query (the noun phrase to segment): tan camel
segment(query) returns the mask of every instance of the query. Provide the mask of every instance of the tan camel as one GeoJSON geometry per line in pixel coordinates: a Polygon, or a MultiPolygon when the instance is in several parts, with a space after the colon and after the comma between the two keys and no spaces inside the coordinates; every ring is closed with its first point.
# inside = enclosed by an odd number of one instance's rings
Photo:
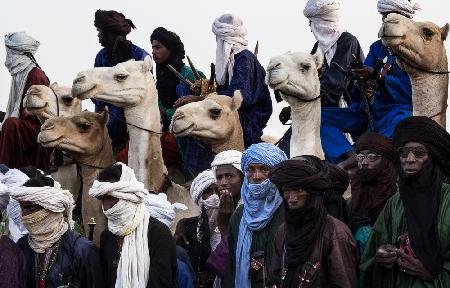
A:
{"type": "Polygon", "coordinates": [[[242,102],[242,96],[239,90],[236,90],[232,98],[214,93],[207,96],[204,100],[187,104],[177,109],[173,116],[170,128],[171,132],[178,136],[191,136],[211,145],[213,152],[218,153],[228,150],[233,150],[244,151],[243,133],[238,112],[242,102]]]}
{"type": "MultiPolygon", "coordinates": [[[[160,192],[168,180],[166,167],[163,162],[161,145],[159,132],[161,128],[156,87],[151,72],[152,62],[150,57],[146,57],[144,61],[128,61],[112,67],[101,67],[88,70],[79,73],[72,86],[72,95],[81,99],[95,99],[104,101],[123,108],[126,120],[128,124],[129,142],[128,165],[135,171],[137,179],[145,184],[145,187],[151,191],[160,192]]],[[[173,228],[180,219],[199,215],[199,208],[192,199],[189,192],[178,184],[171,183],[166,191],[168,199],[171,203],[179,202],[185,204],[189,209],[185,211],[179,211],[174,222],[173,228]]]]}
{"type": "Polygon", "coordinates": [[[448,64],[444,42],[447,36],[449,28],[449,23],[440,28],[435,24],[431,22],[416,22],[399,14],[391,13],[385,18],[379,34],[384,44],[390,48],[392,52],[396,57],[398,65],[410,76],[412,84],[413,108],[413,115],[424,116],[430,117],[444,127],[446,124],[446,113],[448,93],[448,85],[449,77],[447,73],[441,74],[437,74],[432,72],[446,72],[448,69],[448,64]]]}
{"type": "MultiPolygon", "coordinates": [[[[49,87],[44,85],[32,85],[26,93],[23,102],[24,108],[30,113],[38,117],[38,118],[42,124],[48,119],[58,116],[62,116],[66,117],[76,115],[82,112],[82,107],[81,102],[78,98],[73,98],[71,94],[71,88],[66,86],[61,86],[54,82],[49,87]]],[[[78,173],[76,164],[74,164],[72,160],[66,157],[63,157],[64,162],[62,166],[60,166],[56,172],[52,172],[52,177],[60,183],[63,188],[68,190],[73,194],[75,199],[77,199],[81,183],[79,177],[75,177],[78,173]]]]}
{"type": "Polygon", "coordinates": [[[314,55],[298,52],[293,53],[289,52],[282,55],[271,58],[267,69],[266,82],[271,88],[281,93],[281,97],[291,106],[292,128],[292,135],[290,145],[290,157],[305,155],[314,155],[324,160],[324,153],[322,149],[320,134],[321,117],[320,86],[317,70],[322,66],[323,60],[322,52],[318,51],[314,55]]]}
{"type": "Polygon", "coordinates": [[[85,232],[89,231],[88,224],[91,218],[94,218],[97,224],[94,231],[94,244],[99,245],[100,235],[107,226],[107,220],[103,213],[101,201],[89,196],[88,192],[101,169],[112,165],[114,161],[110,139],[106,126],[108,116],[105,112],[101,114],[85,111],[77,115],[69,117],[57,117],[51,118],[45,121],[38,136],[38,142],[45,147],[52,147],[57,148],[65,152],[78,162],[80,166],[83,186],[82,195],[82,217],[85,232]]]}

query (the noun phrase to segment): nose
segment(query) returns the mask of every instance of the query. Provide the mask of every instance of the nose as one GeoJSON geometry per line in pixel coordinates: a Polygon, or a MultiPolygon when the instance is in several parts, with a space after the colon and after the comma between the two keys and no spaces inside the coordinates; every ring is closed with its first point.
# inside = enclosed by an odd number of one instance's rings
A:
{"type": "Polygon", "coordinates": [[[52,121],[45,121],[43,125],[41,127],[41,131],[50,130],[54,128],[54,125],[52,121]]]}
{"type": "Polygon", "coordinates": [[[274,63],[269,65],[267,69],[269,71],[271,71],[277,69],[281,67],[281,63],[277,62],[279,63],[274,63]]]}
{"type": "Polygon", "coordinates": [[[413,155],[412,151],[409,151],[406,159],[407,162],[414,162],[416,160],[414,155],[413,155]]]}
{"type": "Polygon", "coordinates": [[[185,117],[185,115],[182,111],[178,110],[177,110],[175,114],[174,114],[172,118],[172,122],[176,121],[177,120],[181,119],[185,117]]]}
{"type": "Polygon", "coordinates": [[[81,84],[86,80],[86,76],[82,74],[78,74],[76,79],[74,80],[73,81],[74,86],[76,84],[81,84]]]}

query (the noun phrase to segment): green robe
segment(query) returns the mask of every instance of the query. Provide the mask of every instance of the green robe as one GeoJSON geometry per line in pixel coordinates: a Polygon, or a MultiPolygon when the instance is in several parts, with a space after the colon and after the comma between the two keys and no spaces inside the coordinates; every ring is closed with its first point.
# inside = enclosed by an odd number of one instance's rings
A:
{"type": "MultiPolygon", "coordinates": [[[[270,267],[273,253],[273,243],[279,227],[284,221],[285,217],[285,209],[283,204],[281,204],[266,227],[260,231],[255,231],[253,234],[250,255],[256,251],[265,251],[265,259],[266,267],[270,267]]],[[[233,214],[228,225],[229,239],[228,237],[229,254],[227,259],[226,270],[221,288],[230,288],[235,287],[236,256],[236,248],[239,232],[239,228],[243,212],[243,205],[240,205],[233,214]]],[[[262,281],[251,281],[251,288],[263,288],[262,281]]]]}
{"type": "Polygon", "coordinates": [[[425,281],[400,272],[397,265],[391,269],[387,269],[378,265],[375,261],[375,255],[378,247],[385,244],[390,244],[398,247],[398,237],[407,232],[407,228],[406,219],[404,213],[404,208],[398,192],[389,199],[384,209],[380,214],[374,226],[370,237],[360,263],[360,270],[365,271],[366,283],[371,284],[364,287],[396,288],[439,287],[450,287],[450,185],[444,184],[441,190],[440,201],[440,205],[437,216],[437,230],[440,243],[443,267],[441,271],[437,277],[432,281],[425,281]]]}

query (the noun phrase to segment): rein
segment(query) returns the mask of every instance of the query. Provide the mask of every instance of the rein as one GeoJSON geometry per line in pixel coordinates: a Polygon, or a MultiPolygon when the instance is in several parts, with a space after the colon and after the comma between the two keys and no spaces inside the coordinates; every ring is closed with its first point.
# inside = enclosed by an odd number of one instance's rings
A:
{"type": "Polygon", "coordinates": [[[165,133],[161,132],[158,132],[154,131],[144,128],[138,126],[134,124],[129,123],[111,114],[110,113],[108,110],[103,110],[105,111],[113,118],[127,125],[137,128],[137,129],[145,131],[149,133],[158,135],[162,135],[165,133]]]}
{"type": "Polygon", "coordinates": [[[306,99],[300,98],[296,96],[289,94],[288,94],[284,92],[280,92],[280,90],[274,90],[275,97],[279,103],[280,102],[282,101],[281,94],[282,93],[283,95],[295,98],[300,101],[303,102],[307,103],[309,102],[313,102],[321,98],[321,95],[318,96],[314,98],[310,99],[306,99]],[[279,102],[278,99],[281,99],[279,102]]]}
{"type": "Polygon", "coordinates": [[[84,163],[77,160],[72,157],[63,151],[60,150],[62,154],[70,159],[75,163],[79,165],[85,166],[88,167],[102,170],[106,168],[107,167],[101,167],[97,166],[84,163]]]}
{"type": "Polygon", "coordinates": [[[60,109],[58,97],[56,93],[53,88],[49,87],[52,91],[55,97],[57,109],[57,115],[55,116],[59,117],[60,115],[60,109]]]}

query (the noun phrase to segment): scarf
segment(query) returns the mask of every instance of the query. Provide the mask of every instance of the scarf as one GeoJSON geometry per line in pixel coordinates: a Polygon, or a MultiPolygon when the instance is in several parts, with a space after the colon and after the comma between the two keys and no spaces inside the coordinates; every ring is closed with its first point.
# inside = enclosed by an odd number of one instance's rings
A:
{"type": "Polygon", "coordinates": [[[339,15],[340,4],[340,0],[309,0],[306,5],[303,12],[305,17],[307,17],[311,22],[311,30],[318,42],[318,45],[324,54],[329,67],[336,51],[337,46],[337,42],[341,35],[345,30],[340,23],[340,13],[339,15]]]}
{"type": "Polygon", "coordinates": [[[417,3],[413,3],[412,4],[410,0],[378,0],[377,5],[377,9],[380,14],[387,13],[397,12],[409,18],[413,18],[416,11],[420,10],[420,5],[417,3]]]}
{"type": "Polygon", "coordinates": [[[6,111],[5,120],[10,117],[19,117],[22,100],[22,95],[27,91],[23,91],[25,87],[28,75],[33,68],[37,66],[33,56],[36,52],[40,44],[40,43],[24,32],[16,32],[14,33],[10,33],[5,36],[6,56],[5,65],[12,77],[9,97],[6,111]]]}
{"type": "Polygon", "coordinates": [[[242,172],[241,164],[242,152],[235,150],[226,150],[228,151],[223,151],[217,154],[211,164],[211,167],[214,174],[218,166],[225,165],[231,165],[237,169],[242,172]]]}
{"type": "Polygon", "coordinates": [[[134,171],[123,163],[118,162],[117,165],[122,165],[122,173],[119,181],[115,182],[101,182],[96,180],[89,191],[89,195],[93,197],[98,197],[104,195],[108,195],[119,199],[118,203],[104,212],[108,220],[108,228],[114,235],[124,236],[124,240],[117,271],[117,277],[115,287],[146,287],[149,277],[150,259],[148,245],[148,235],[149,213],[145,211],[145,207],[143,201],[148,192],[144,187],[144,183],[137,181],[134,171]]]}
{"type": "MultiPolygon", "coordinates": [[[[9,202],[9,198],[8,187],[4,184],[0,182],[0,216],[1,214],[1,213],[7,206],[9,202]]],[[[0,179],[2,175],[3,174],[0,174],[0,179]]]]}
{"type": "Polygon", "coordinates": [[[213,194],[208,197],[208,198],[204,200],[200,198],[198,203],[200,208],[201,209],[205,208],[206,215],[208,220],[208,226],[210,231],[212,232],[216,229],[217,225],[217,219],[219,211],[220,205],[220,199],[218,195],[217,194],[213,194]]]}
{"type": "Polygon", "coordinates": [[[242,20],[237,16],[229,14],[224,14],[215,20],[212,25],[212,31],[216,36],[217,47],[216,50],[216,80],[219,85],[224,85],[228,74],[228,82],[230,83],[233,76],[234,60],[234,56],[246,48],[249,42],[245,38],[247,31],[243,24],[242,20]]]}
{"type": "MultiPolygon", "coordinates": [[[[236,266],[235,287],[251,288],[251,283],[248,274],[250,263],[250,252],[253,234],[254,231],[260,231],[267,226],[283,201],[276,186],[268,179],[264,180],[262,183],[256,184],[249,183],[248,177],[245,175],[241,191],[241,199],[243,202],[244,208],[239,227],[239,232],[236,247],[236,266]]],[[[247,171],[249,164],[258,163],[271,167],[287,159],[286,155],[277,147],[271,144],[266,143],[252,144],[243,154],[241,164],[242,170],[247,171]]]]}
{"type": "Polygon", "coordinates": [[[179,203],[175,203],[171,204],[167,199],[167,195],[165,193],[161,193],[157,194],[150,193],[145,196],[144,202],[146,209],[150,216],[158,220],[163,223],[170,228],[176,216],[176,210],[187,210],[186,205],[179,203]]]}
{"type": "Polygon", "coordinates": [[[197,177],[193,180],[191,184],[190,191],[191,196],[195,203],[199,204],[199,201],[203,192],[213,184],[215,184],[216,180],[215,175],[212,170],[208,170],[210,169],[204,171],[197,175],[197,177]]]}
{"type": "Polygon", "coordinates": [[[180,83],[180,79],[172,72],[167,68],[167,64],[169,64],[175,68],[179,72],[184,65],[182,61],[173,54],[171,54],[167,63],[161,64],[156,64],[156,79],[157,77],[156,87],[158,91],[158,98],[167,109],[172,109],[175,102],[178,98],[176,88],[179,83],[180,83]]]}

